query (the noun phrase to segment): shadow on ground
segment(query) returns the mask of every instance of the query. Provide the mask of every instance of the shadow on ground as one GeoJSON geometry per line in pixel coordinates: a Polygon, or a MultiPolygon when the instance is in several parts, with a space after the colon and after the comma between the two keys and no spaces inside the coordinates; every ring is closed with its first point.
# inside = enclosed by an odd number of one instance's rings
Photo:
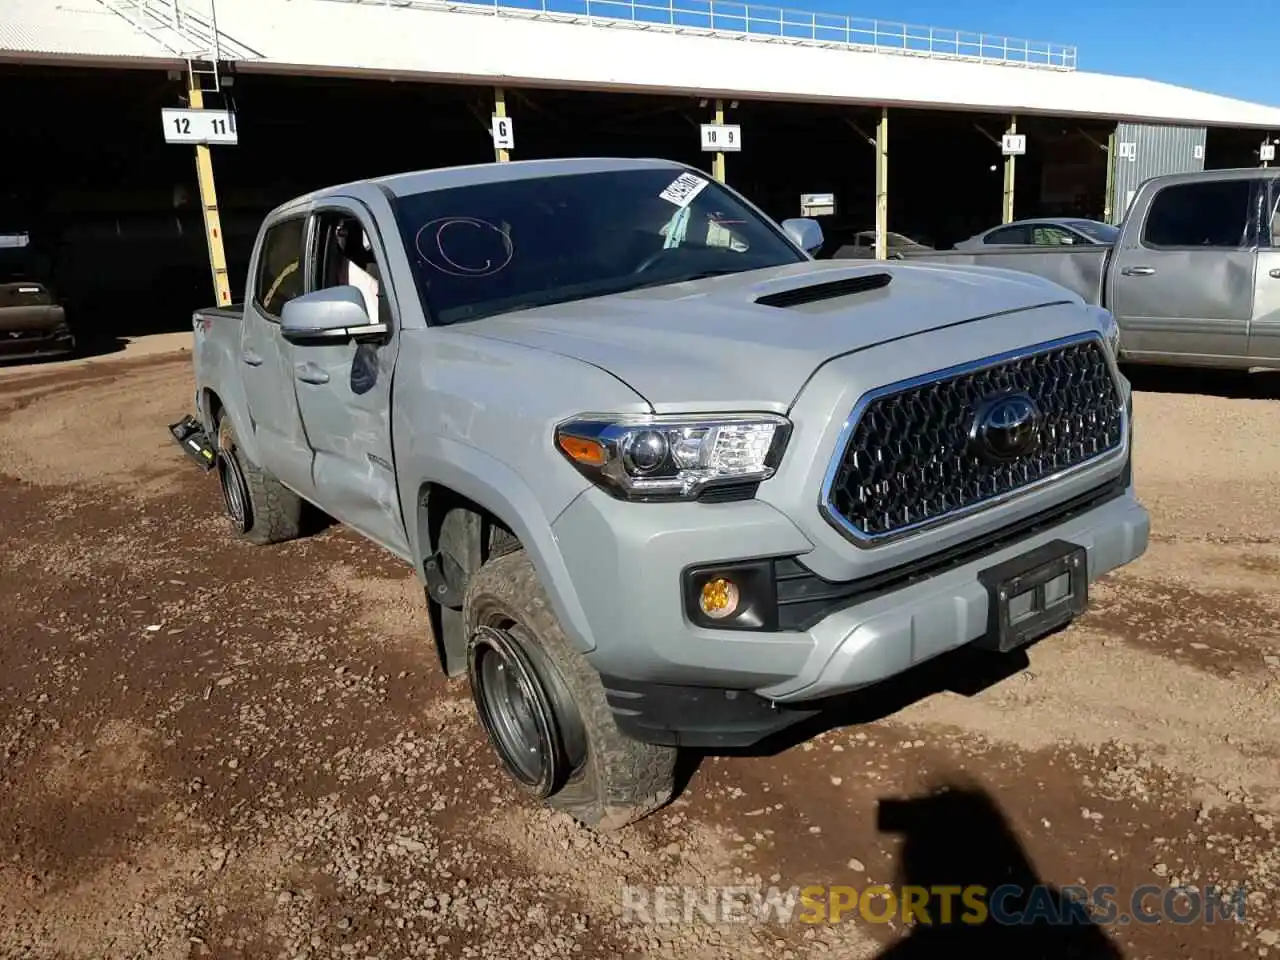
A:
{"type": "MultiPolygon", "coordinates": [[[[936,892],[926,902],[923,893],[915,901],[928,903],[906,936],[879,954],[877,960],[930,960],[963,956],[1004,957],[1026,960],[1121,960],[1123,954],[1086,912],[1083,890],[1067,892],[1043,883],[994,798],[974,782],[952,781],[918,797],[880,799],[877,815],[878,830],[901,837],[898,874],[894,886],[898,918],[902,917],[902,897],[911,888],[936,892]],[[952,888],[950,917],[945,916],[936,890],[952,888]]],[[[886,905],[872,908],[878,916],[886,905]]]]}
{"type": "Polygon", "coordinates": [[[1122,369],[1136,391],[1156,393],[1215,396],[1230,399],[1280,399],[1280,371],[1262,371],[1251,373],[1243,371],[1151,365],[1138,366],[1125,364],[1122,369]]]}

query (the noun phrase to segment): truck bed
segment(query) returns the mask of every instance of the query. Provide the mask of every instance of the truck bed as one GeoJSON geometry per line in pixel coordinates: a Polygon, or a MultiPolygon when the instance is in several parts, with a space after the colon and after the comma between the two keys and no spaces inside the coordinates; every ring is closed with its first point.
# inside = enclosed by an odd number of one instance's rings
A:
{"type": "Polygon", "coordinates": [[[194,317],[210,320],[221,319],[231,319],[239,322],[243,317],[244,307],[243,303],[235,303],[227,307],[213,307],[200,309],[194,312],[194,317]]]}
{"type": "Polygon", "coordinates": [[[912,251],[898,254],[898,258],[910,261],[932,261],[962,265],[990,266],[1030,273],[1056,282],[1079,294],[1090,304],[1103,305],[1103,292],[1106,270],[1112,247],[1099,245],[1086,247],[1029,247],[1025,249],[1010,249],[971,251],[952,250],[936,251],[912,251]]]}

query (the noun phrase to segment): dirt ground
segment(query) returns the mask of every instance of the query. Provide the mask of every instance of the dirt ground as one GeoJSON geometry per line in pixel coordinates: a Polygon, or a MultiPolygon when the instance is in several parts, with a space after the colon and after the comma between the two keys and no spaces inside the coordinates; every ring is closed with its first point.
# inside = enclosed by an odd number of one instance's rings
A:
{"type": "Polygon", "coordinates": [[[421,592],[409,570],[338,525],[277,549],[243,546],[226,536],[215,481],[184,460],[164,428],[190,408],[190,357],[181,353],[55,369],[35,367],[0,377],[0,956],[20,958],[668,958],[949,956],[971,945],[994,957],[1280,957],[1280,494],[1280,403],[1172,374],[1138,386],[1136,476],[1155,527],[1148,555],[1098,585],[1084,620],[1029,650],[1029,668],[996,680],[988,663],[952,657],[853,705],[836,726],[769,756],[703,757],[677,801],[630,831],[599,837],[526,802],[506,783],[480,734],[464,683],[442,680],[433,661],[421,592]],[[1125,916],[1131,892],[1145,884],[1191,922],[912,928],[847,914],[838,925],[795,920],[651,922],[625,909],[623,884],[644,887],[981,884],[1110,885],[1125,916]],[[1214,885],[1244,895],[1244,917],[1210,922],[1194,910],[1214,885]]]}

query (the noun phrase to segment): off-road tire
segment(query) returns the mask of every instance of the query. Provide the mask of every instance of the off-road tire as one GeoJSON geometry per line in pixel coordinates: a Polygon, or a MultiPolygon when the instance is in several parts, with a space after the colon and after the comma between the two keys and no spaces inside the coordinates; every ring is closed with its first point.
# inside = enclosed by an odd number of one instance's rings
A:
{"type": "Polygon", "coordinates": [[[644,743],[624,735],[616,724],[598,673],[570,643],[553,612],[527,553],[522,549],[490,559],[471,577],[464,604],[464,617],[470,631],[481,625],[500,627],[517,622],[540,644],[543,663],[555,671],[577,707],[586,741],[585,759],[546,802],[595,830],[614,831],[645,817],[668,802],[673,792],[677,749],[644,743]]]}
{"type": "Polygon", "coordinates": [[[283,485],[271,475],[251,461],[237,444],[233,427],[229,417],[220,416],[215,428],[215,447],[220,454],[234,459],[244,480],[247,495],[246,514],[247,528],[242,532],[232,518],[230,522],[234,536],[256,545],[278,544],[299,537],[303,505],[301,498],[283,485]]]}

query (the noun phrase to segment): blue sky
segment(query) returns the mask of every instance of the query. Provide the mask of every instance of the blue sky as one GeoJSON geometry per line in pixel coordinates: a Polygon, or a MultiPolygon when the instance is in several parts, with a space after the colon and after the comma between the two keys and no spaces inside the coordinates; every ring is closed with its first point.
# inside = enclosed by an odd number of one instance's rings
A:
{"type": "Polygon", "coordinates": [[[1025,0],[1018,4],[986,0],[800,0],[764,0],[769,3],[794,9],[867,17],[1077,45],[1079,69],[1157,79],[1241,99],[1280,106],[1280,0],[1220,0],[1213,2],[1182,0],[1025,0]]]}

